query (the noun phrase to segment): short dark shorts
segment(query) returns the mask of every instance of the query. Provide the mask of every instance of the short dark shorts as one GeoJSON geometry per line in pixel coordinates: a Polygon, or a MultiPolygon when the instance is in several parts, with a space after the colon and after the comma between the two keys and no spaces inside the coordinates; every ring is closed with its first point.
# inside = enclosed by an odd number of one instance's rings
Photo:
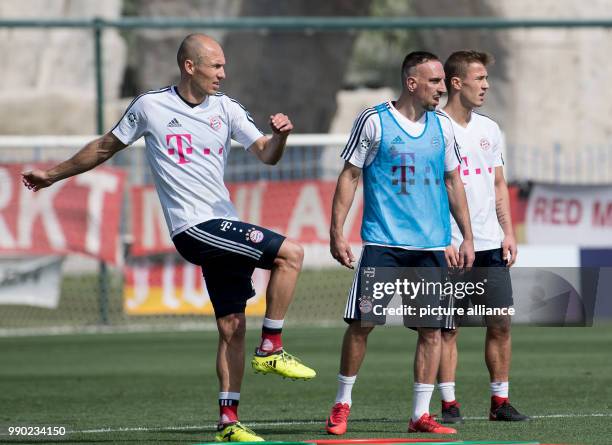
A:
{"type": "Polygon", "coordinates": [[[186,260],[194,264],[201,266],[209,295],[217,318],[236,313],[244,313],[247,300],[255,295],[251,278],[255,268],[271,269],[285,237],[262,227],[244,222],[224,219],[215,219],[198,224],[174,236],[173,241],[179,254],[186,260]]]}
{"type": "MultiPolygon", "coordinates": [[[[458,299],[454,298],[454,307],[461,307],[467,310],[471,304],[473,306],[479,305],[488,308],[508,308],[514,305],[512,293],[512,286],[509,268],[507,266],[507,261],[503,259],[503,250],[499,248],[488,250],[475,252],[475,260],[471,271],[455,276],[451,272],[451,279],[475,283],[484,283],[485,292],[480,295],[474,294],[468,297],[458,299]]],[[[456,316],[451,326],[456,326],[462,323],[456,316]]]]}
{"type": "MultiPolygon", "coordinates": [[[[433,280],[439,280],[443,271],[446,267],[444,251],[407,250],[402,248],[371,245],[364,245],[359,262],[356,267],[353,283],[349,292],[344,314],[344,319],[347,324],[357,321],[371,322],[376,325],[385,324],[385,316],[376,316],[370,312],[364,317],[360,308],[363,303],[361,292],[361,269],[369,267],[380,267],[415,268],[415,273],[420,275],[425,274],[429,277],[415,276],[413,280],[418,281],[422,279],[433,280]],[[431,267],[431,273],[426,272],[431,267]]],[[[386,306],[390,301],[380,299],[379,304],[386,306]]],[[[404,323],[406,327],[413,327],[407,323],[405,318],[404,323]]],[[[439,322],[433,321],[430,327],[439,322]]],[[[439,327],[443,326],[441,321],[439,327]]]]}

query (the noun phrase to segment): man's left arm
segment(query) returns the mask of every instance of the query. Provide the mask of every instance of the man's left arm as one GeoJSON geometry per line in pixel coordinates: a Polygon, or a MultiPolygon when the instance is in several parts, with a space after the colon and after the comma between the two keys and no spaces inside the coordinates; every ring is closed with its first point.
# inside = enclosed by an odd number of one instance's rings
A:
{"type": "Polygon", "coordinates": [[[504,234],[504,238],[502,243],[503,257],[507,262],[508,267],[512,266],[516,261],[517,255],[517,245],[514,235],[511,217],[509,193],[502,166],[497,166],[495,169],[495,198],[497,218],[504,234]]]}
{"type": "Polygon", "coordinates": [[[459,267],[471,267],[475,259],[473,239],[468,205],[463,183],[457,169],[445,172],[444,177],[449,203],[451,213],[458,225],[463,237],[463,241],[459,250],[459,267]]]}
{"type": "Polygon", "coordinates": [[[449,205],[451,213],[457,224],[463,236],[463,240],[459,248],[458,255],[453,245],[448,246],[445,250],[445,256],[449,266],[467,267],[471,267],[475,258],[473,237],[467,200],[462,180],[458,168],[462,160],[459,146],[456,140],[454,133],[453,126],[448,116],[444,114],[438,114],[438,118],[441,126],[445,143],[444,174],[445,184],[449,201],[449,205]]]}
{"type": "Polygon", "coordinates": [[[278,113],[270,117],[269,123],[272,130],[272,137],[263,136],[256,140],[249,148],[252,153],[265,164],[274,165],[278,163],[283,154],[288,136],[294,127],[288,117],[282,113],[278,113]]]}

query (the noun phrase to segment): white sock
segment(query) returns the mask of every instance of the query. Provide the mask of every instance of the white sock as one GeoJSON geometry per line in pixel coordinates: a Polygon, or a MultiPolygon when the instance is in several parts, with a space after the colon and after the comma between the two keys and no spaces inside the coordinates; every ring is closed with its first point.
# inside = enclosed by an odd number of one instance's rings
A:
{"type": "Polygon", "coordinates": [[[429,413],[429,409],[430,401],[435,387],[436,386],[432,384],[414,383],[413,390],[413,399],[412,420],[415,421],[419,420],[424,413],[429,413]]]}
{"type": "Polygon", "coordinates": [[[266,318],[264,318],[263,322],[263,326],[270,329],[283,329],[284,319],[279,320],[275,320],[266,318]]]}
{"type": "Polygon", "coordinates": [[[219,392],[218,399],[221,400],[229,400],[227,399],[239,401],[240,399],[240,393],[238,392],[219,392]]]}
{"type": "Polygon", "coordinates": [[[444,382],[438,384],[438,389],[440,390],[441,396],[442,401],[447,402],[452,402],[456,400],[455,395],[455,382],[444,382]]]}
{"type": "Polygon", "coordinates": [[[509,382],[507,381],[505,382],[491,382],[490,384],[491,396],[495,396],[499,397],[508,398],[509,392],[509,382]]]}
{"type": "MultiPolygon", "coordinates": [[[[231,406],[236,405],[236,409],[237,411],[237,406],[240,399],[240,392],[219,392],[218,398],[220,407],[227,406],[231,406]]],[[[219,424],[223,425],[235,421],[235,419],[228,416],[224,413],[221,408],[221,413],[219,420],[219,424]]]]}
{"type": "Polygon", "coordinates": [[[345,403],[351,406],[352,404],[352,400],[351,395],[353,386],[356,380],[357,375],[349,377],[338,374],[338,388],[335,403],[345,403]]]}

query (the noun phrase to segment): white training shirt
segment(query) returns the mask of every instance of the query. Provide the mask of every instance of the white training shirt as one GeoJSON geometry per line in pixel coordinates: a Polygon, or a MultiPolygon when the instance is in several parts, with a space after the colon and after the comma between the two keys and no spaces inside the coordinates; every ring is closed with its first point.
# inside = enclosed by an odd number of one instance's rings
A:
{"type": "MultiPolygon", "coordinates": [[[[475,251],[480,251],[500,248],[503,238],[503,232],[499,224],[496,211],[495,186],[495,168],[504,165],[502,154],[504,141],[499,126],[494,120],[472,111],[467,127],[463,127],[448,116],[452,123],[463,161],[460,170],[461,177],[463,181],[467,198],[474,241],[475,251]]],[[[463,239],[455,220],[451,217],[452,237],[453,246],[459,247],[463,239]]]]}
{"type": "MultiPolygon", "coordinates": [[[[380,146],[382,133],[381,124],[377,111],[373,107],[365,109],[355,120],[348,142],[341,154],[344,160],[359,168],[369,165],[373,161],[380,146]]],[[[457,168],[461,161],[454,133],[453,125],[447,115],[436,111],[437,116],[440,122],[445,144],[445,171],[451,171],[457,168]]],[[[393,116],[399,124],[410,136],[417,137],[425,131],[426,117],[425,113],[418,121],[412,121],[398,111],[390,100],[387,104],[393,116]]],[[[410,250],[444,250],[444,248],[430,248],[426,249],[408,246],[401,247],[410,250]]],[[[381,245],[370,243],[364,243],[364,245],[381,245]]],[[[399,246],[386,246],[390,248],[399,246]]]]}
{"type": "Polygon", "coordinates": [[[145,93],[134,99],[112,132],[123,144],[130,145],[141,137],[145,137],[146,157],[151,168],[154,182],[171,236],[174,236],[192,226],[212,219],[221,218],[234,220],[238,219],[236,211],[230,200],[229,193],[224,183],[224,171],[231,145],[231,138],[247,148],[264,135],[255,125],[250,115],[241,104],[221,93],[207,97],[204,102],[192,108],[178,95],[176,87],[172,86],[145,93]]]}

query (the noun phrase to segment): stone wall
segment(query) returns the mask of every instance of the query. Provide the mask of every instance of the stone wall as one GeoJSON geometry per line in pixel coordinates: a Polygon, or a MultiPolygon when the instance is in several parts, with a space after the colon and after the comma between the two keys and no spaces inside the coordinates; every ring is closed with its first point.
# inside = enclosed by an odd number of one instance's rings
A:
{"type": "MultiPolygon", "coordinates": [[[[161,87],[178,82],[180,77],[176,59],[177,50],[184,37],[190,33],[197,32],[205,32],[222,43],[226,30],[178,29],[139,29],[130,32],[132,36],[129,48],[129,56],[128,65],[133,75],[132,79],[134,90],[132,94],[161,87]]],[[[135,0],[134,5],[139,17],[183,17],[195,19],[200,18],[231,17],[237,15],[241,4],[241,0],[135,0]]]]}
{"type": "MultiPolygon", "coordinates": [[[[516,144],[530,146],[549,146],[554,142],[561,144],[564,150],[583,150],[592,145],[608,145],[612,132],[612,94],[608,85],[612,75],[612,64],[609,59],[612,52],[612,29],[583,28],[579,29],[551,29],[513,30],[507,32],[507,76],[508,118],[505,125],[508,140],[516,144]]],[[[542,0],[535,2],[528,0],[515,0],[500,2],[490,1],[501,17],[514,18],[563,18],[568,19],[591,18],[612,18],[612,9],[608,0],[592,0],[588,2],[573,0],[560,1],[552,0],[542,0]]]]}
{"type": "MultiPolygon", "coordinates": [[[[95,84],[93,31],[73,28],[53,29],[12,29],[0,28],[0,57],[4,66],[0,73],[0,134],[95,134],[95,84]]],[[[97,16],[105,18],[118,18],[121,13],[121,0],[82,0],[78,1],[62,0],[24,0],[0,3],[0,18],[89,18],[97,16]]],[[[109,29],[104,32],[104,60],[105,96],[107,100],[118,97],[125,66],[125,44],[115,30],[109,29]]],[[[109,118],[117,113],[109,109],[109,118]]]]}

